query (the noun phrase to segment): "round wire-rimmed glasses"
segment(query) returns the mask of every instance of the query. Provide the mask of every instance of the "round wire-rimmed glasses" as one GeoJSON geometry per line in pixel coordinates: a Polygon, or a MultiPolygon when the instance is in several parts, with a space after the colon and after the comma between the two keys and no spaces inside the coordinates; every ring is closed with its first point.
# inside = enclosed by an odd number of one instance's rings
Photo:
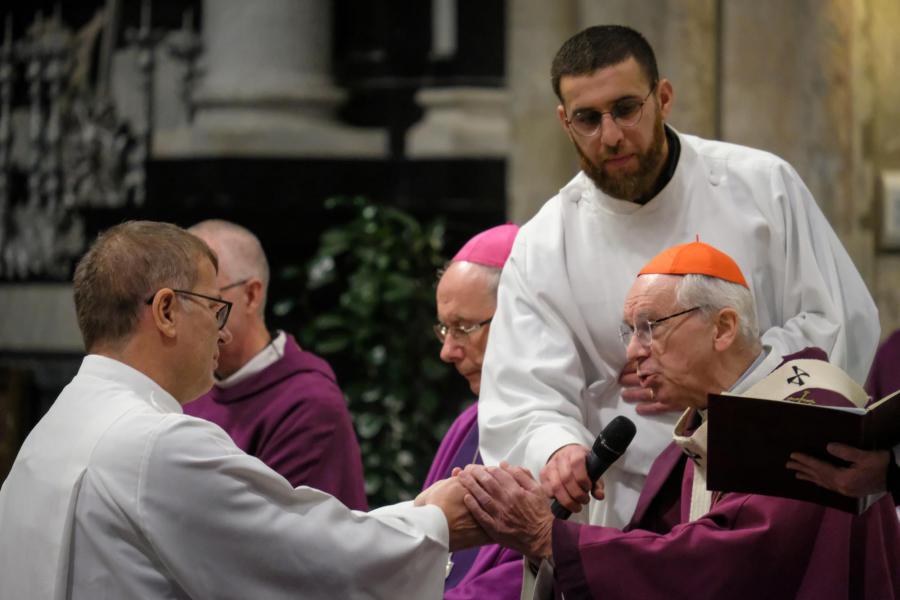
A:
{"type": "Polygon", "coordinates": [[[448,334],[455,340],[460,341],[467,339],[469,335],[481,329],[492,321],[492,317],[481,322],[466,326],[458,325],[452,326],[439,322],[433,325],[433,330],[438,340],[442,343],[444,343],[448,334]]]}
{"type": "Polygon", "coordinates": [[[649,348],[652,342],[652,335],[653,327],[668,320],[699,310],[701,306],[697,306],[654,320],[643,319],[636,322],[634,327],[622,322],[620,326],[620,338],[624,346],[627,348],[631,341],[632,337],[636,337],[639,344],[645,348],[649,348]]]}
{"type": "Polygon", "coordinates": [[[656,83],[654,83],[647,95],[642,100],[636,97],[629,97],[618,100],[609,111],[598,111],[590,108],[580,109],[575,112],[571,118],[566,117],[565,122],[582,137],[591,137],[597,134],[601,129],[604,115],[609,115],[616,125],[623,128],[635,127],[641,120],[644,106],[656,87],[656,83]]]}

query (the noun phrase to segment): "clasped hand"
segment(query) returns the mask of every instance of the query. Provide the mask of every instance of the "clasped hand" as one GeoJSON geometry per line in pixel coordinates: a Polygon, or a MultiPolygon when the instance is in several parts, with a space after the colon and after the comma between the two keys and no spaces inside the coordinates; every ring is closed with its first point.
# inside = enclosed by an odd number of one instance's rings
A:
{"type": "MultiPolygon", "coordinates": [[[[450,534],[450,550],[454,551],[492,541],[513,549],[534,560],[548,558],[552,553],[552,527],[554,518],[550,510],[548,494],[526,469],[503,462],[499,467],[487,467],[480,465],[469,465],[463,470],[455,468],[451,477],[433,484],[416,498],[415,505],[433,504],[441,508],[447,518],[450,534]]],[[[580,460],[584,462],[584,451],[580,460]]]]}
{"type": "Polygon", "coordinates": [[[468,465],[457,477],[467,491],[463,501],[475,519],[495,542],[518,551],[532,559],[548,558],[552,552],[552,525],[554,519],[549,507],[549,502],[540,484],[535,481],[530,472],[521,467],[513,467],[504,462],[498,467],[487,467],[479,465],[468,465]]]}
{"type": "Polygon", "coordinates": [[[415,506],[422,506],[427,504],[434,505],[442,510],[448,522],[450,552],[485,544],[490,542],[488,535],[479,525],[470,513],[464,502],[464,497],[467,491],[461,483],[458,477],[454,476],[436,482],[418,495],[414,502],[415,506]]]}

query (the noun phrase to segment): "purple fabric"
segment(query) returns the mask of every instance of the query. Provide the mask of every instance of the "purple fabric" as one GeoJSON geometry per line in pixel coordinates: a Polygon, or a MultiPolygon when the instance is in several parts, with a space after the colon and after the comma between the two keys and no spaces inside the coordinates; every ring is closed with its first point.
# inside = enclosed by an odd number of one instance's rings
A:
{"type": "Polygon", "coordinates": [[[314,354],[301,350],[292,336],[288,336],[283,357],[259,373],[227,389],[213,387],[211,392],[184,406],[185,413],[212,421],[222,427],[242,450],[258,458],[283,476],[294,486],[306,485],[331,494],[350,508],[364,511],[368,509],[365,493],[360,451],[343,395],[338,387],[334,373],[326,362],[314,354]]]}
{"type": "Polygon", "coordinates": [[[888,337],[876,353],[866,386],[867,391],[874,400],[878,400],[900,389],[900,329],[888,337]]]}
{"type": "MultiPolygon", "coordinates": [[[[873,402],[880,400],[900,389],[900,329],[891,334],[879,348],[875,356],[866,385],[866,389],[873,402]]],[[[894,462],[889,465],[887,480],[888,490],[891,494],[896,505],[900,506],[900,467],[894,462]]],[[[896,461],[896,449],[891,457],[896,461]]]]}
{"type": "MultiPolygon", "coordinates": [[[[519,598],[521,592],[522,570],[522,555],[498,545],[490,545],[453,553],[451,559],[455,565],[446,583],[444,598],[448,600],[472,600],[481,599],[514,600],[519,598]]],[[[443,439],[429,470],[424,487],[426,488],[438,480],[449,477],[453,467],[463,467],[470,463],[483,464],[478,453],[477,404],[472,404],[453,423],[443,439]]]]}
{"type": "Polygon", "coordinates": [[[579,598],[637,598],[724,597],[734,600],[759,597],[812,599],[847,598],[899,598],[900,590],[900,526],[891,500],[886,495],[859,517],[811,503],[766,496],[734,493],[715,498],[712,510],[696,521],[688,522],[694,465],[674,443],[654,461],[631,523],[623,530],[555,521],[553,532],[556,584],[568,600],[579,598]],[[674,506],[667,498],[667,491],[677,488],[681,492],[674,506]]]}

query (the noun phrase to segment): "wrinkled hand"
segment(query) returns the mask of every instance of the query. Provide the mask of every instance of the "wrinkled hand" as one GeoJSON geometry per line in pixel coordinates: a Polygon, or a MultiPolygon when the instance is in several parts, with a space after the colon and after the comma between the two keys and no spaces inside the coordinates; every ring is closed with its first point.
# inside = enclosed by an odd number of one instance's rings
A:
{"type": "Polygon", "coordinates": [[[850,467],[839,467],[802,453],[792,453],[786,467],[796,471],[796,478],[815,483],[820,486],[850,497],[863,497],[870,494],[885,491],[886,487],[887,471],[891,455],[888,450],[874,451],[865,451],[843,444],[831,443],[826,446],[829,453],[850,463],[850,467]]]}
{"type": "Polygon", "coordinates": [[[489,543],[490,539],[470,513],[463,500],[466,492],[458,477],[452,477],[434,483],[416,497],[413,505],[420,506],[430,504],[438,507],[443,511],[448,523],[450,552],[489,543]]]}
{"type": "Polygon", "coordinates": [[[504,462],[498,467],[486,467],[478,465],[468,465],[458,478],[469,493],[465,497],[465,503],[478,522],[495,542],[518,551],[524,555],[537,560],[550,557],[552,553],[552,527],[554,519],[541,486],[533,478],[530,472],[520,467],[513,467],[504,462]]]}
{"type": "Polygon", "coordinates": [[[622,396],[623,400],[629,403],[636,403],[636,412],[641,415],[651,415],[680,410],[654,400],[654,393],[652,389],[641,387],[639,378],[637,374],[637,365],[635,361],[631,361],[626,364],[621,373],[618,381],[622,388],[622,396]]]}
{"type": "Polygon", "coordinates": [[[604,497],[604,486],[601,479],[592,485],[587,472],[586,457],[590,449],[579,444],[571,444],[562,447],[555,451],[546,464],[540,471],[541,484],[547,497],[555,498],[559,503],[573,513],[581,512],[582,506],[589,502],[589,493],[593,493],[594,497],[601,501],[604,497]]]}

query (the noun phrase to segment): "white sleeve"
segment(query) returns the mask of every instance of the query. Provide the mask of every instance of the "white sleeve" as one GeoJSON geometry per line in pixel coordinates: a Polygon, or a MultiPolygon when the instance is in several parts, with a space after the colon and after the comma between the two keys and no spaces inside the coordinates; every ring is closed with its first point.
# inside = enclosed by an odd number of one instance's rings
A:
{"type": "MultiPolygon", "coordinates": [[[[555,450],[570,443],[590,445],[592,437],[584,425],[582,396],[585,386],[585,376],[576,342],[578,334],[560,312],[576,315],[576,310],[556,305],[541,288],[546,287],[546,281],[530,282],[526,257],[526,236],[520,235],[502,272],[498,293],[498,304],[491,326],[489,342],[483,366],[478,410],[480,446],[485,464],[496,464],[503,460],[529,468],[537,478],[540,469],[555,450]]],[[[562,273],[553,273],[554,283],[566,286],[562,273]]]]}
{"type": "Polygon", "coordinates": [[[369,514],[351,510],[326,493],[303,486],[293,489],[288,482],[257,459],[241,452],[221,429],[192,419],[178,419],[157,433],[141,469],[137,493],[139,525],[163,567],[191,597],[222,598],[299,598],[318,599],[351,598],[440,598],[443,592],[448,536],[446,520],[438,507],[394,506],[369,514]]]}
{"type": "Polygon", "coordinates": [[[780,301],[780,314],[775,315],[775,323],[784,323],[762,332],[762,340],[783,355],[794,353],[808,346],[819,347],[827,352],[832,363],[842,368],[859,383],[865,382],[879,340],[880,328],[877,308],[865,284],[846,251],[807,188],[793,169],[784,162],[774,168],[771,183],[771,193],[782,214],[772,216],[773,223],[783,237],[784,246],[769,248],[773,261],[784,260],[784,276],[781,282],[775,282],[776,302],[780,301]]]}

